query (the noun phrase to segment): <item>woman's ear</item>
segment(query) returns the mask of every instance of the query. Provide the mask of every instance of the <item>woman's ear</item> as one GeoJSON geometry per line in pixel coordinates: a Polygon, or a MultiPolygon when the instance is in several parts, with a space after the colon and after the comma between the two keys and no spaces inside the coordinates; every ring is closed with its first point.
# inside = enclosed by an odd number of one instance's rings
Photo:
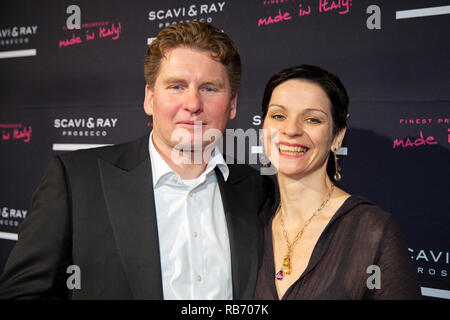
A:
{"type": "Polygon", "coordinates": [[[341,148],[343,140],[344,139],[347,127],[343,127],[345,128],[340,129],[334,138],[331,149],[332,152],[335,152],[341,148]]]}

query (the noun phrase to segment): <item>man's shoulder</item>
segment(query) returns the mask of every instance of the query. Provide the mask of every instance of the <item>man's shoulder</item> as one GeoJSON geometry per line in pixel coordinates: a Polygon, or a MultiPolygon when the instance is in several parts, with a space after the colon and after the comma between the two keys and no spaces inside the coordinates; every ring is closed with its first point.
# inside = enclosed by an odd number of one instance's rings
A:
{"type": "Polygon", "coordinates": [[[233,163],[228,165],[230,173],[229,180],[232,183],[238,183],[246,180],[250,180],[259,187],[261,187],[269,193],[274,194],[275,192],[275,176],[271,176],[262,174],[260,170],[246,164],[239,164],[233,163]]]}
{"type": "Polygon", "coordinates": [[[93,159],[98,157],[108,159],[113,159],[115,155],[120,154],[123,150],[124,146],[128,143],[119,143],[121,144],[116,144],[90,148],[76,150],[59,154],[58,157],[64,162],[79,161],[83,159],[93,159]]]}
{"type": "Polygon", "coordinates": [[[227,164],[230,169],[231,170],[235,171],[237,174],[248,175],[259,175],[259,170],[258,170],[251,166],[247,164],[242,164],[236,163],[232,162],[234,163],[227,163],[227,164]]]}
{"type": "Polygon", "coordinates": [[[148,134],[145,135],[134,140],[116,144],[86,149],[82,149],[74,151],[63,153],[57,156],[64,164],[69,165],[75,164],[80,165],[82,164],[97,163],[99,158],[110,163],[115,163],[126,154],[129,158],[138,159],[148,157],[147,144],[148,146],[148,134]]]}
{"type": "Polygon", "coordinates": [[[256,178],[261,177],[259,170],[256,169],[251,166],[246,164],[232,163],[227,163],[228,169],[229,167],[230,177],[230,181],[235,182],[237,182],[244,179],[251,178],[256,178]]]}

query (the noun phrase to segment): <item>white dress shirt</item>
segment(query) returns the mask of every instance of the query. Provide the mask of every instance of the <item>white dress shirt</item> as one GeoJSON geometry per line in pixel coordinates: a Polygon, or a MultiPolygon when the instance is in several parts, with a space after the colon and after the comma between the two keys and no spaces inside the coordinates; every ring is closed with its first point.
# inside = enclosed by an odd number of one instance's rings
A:
{"type": "Polygon", "coordinates": [[[173,170],[169,166],[154,147],[152,139],[153,131],[150,135],[149,143],[158,230],[162,274],[163,294],[164,299],[184,299],[188,300],[207,299],[221,300],[232,299],[232,288],[231,257],[228,232],[221,196],[214,169],[217,165],[226,181],[229,174],[229,170],[219,149],[215,147],[205,170],[199,177],[191,180],[184,180],[173,170]]]}

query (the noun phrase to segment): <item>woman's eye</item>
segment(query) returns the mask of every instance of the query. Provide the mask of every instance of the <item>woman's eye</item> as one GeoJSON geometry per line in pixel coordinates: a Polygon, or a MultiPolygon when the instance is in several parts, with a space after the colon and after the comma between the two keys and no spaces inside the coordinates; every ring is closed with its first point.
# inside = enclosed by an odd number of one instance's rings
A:
{"type": "Polygon", "coordinates": [[[309,118],[305,120],[309,123],[316,124],[318,124],[322,122],[318,119],[314,118],[309,118]]]}
{"type": "Polygon", "coordinates": [[[283,120],[285,117],[283,115],[277,114],[275,114],[270,117],[276,120],[283,120]]]}

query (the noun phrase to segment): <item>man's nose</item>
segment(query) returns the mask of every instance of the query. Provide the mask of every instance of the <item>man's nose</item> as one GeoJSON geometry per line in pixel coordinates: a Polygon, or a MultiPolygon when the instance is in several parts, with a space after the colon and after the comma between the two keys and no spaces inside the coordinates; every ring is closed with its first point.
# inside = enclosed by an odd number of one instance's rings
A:
{"type": "Polygon", "coordinates": [[[199,97],[199,92],[194,88],[189,88],[186,93],[184,103],[184,108],[190,112],[195,113],[199,112],[202,108],[202,103],[200,95],[199,97]]]}

